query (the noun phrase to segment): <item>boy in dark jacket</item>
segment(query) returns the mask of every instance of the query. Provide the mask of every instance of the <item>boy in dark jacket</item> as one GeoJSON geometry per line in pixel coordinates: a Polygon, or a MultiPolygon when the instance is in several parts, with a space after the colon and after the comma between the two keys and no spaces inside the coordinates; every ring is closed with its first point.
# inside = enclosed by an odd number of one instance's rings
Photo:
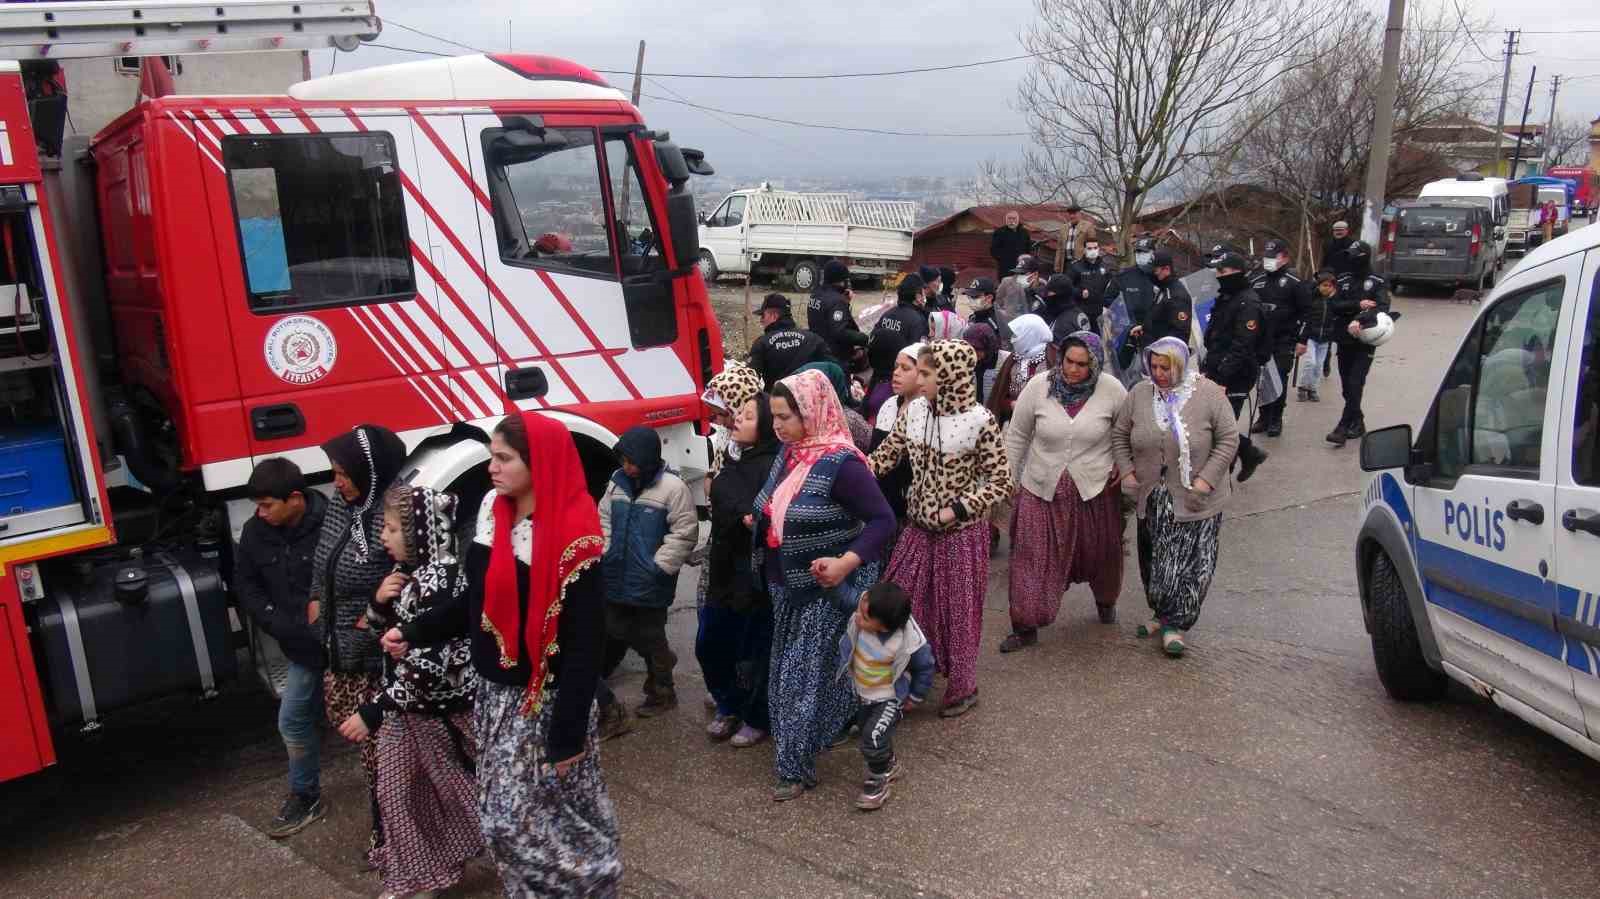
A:
{"type": "Polygon", "coordinates": [[[881,808],[889,797],[892,782],[903,773],[894,753],[893,734],[906,706],[925,702],[936,668],[931,646],[911,614],[911,601],[907,592],[891,581],[881,581],[861,594],[854,606],[856,612],[839,644],[839,677],[849,676],[862,708],[858,717],[862,752],[869,772],[855,806],[865,811],[881,808]]]}
{"type": "Polygon", "coordinates": [[[320,795],[320,736],[317,723],[323,718],[322,687],[325,662],[319,627],[307,623],[307,612],[314,555],[328,502],[322,494],[308,489],[301,470],[286,458],[268,458],[257,465],[246,485],[257,512],[243,526],[235,555],[234,585],[239,604],[259,629],[274,638],[288,661],[288,676],[280,703],[278,727],[289,758],[289,795],[267,834],[279,839],[292,835],[324,816],[325,808],[320,795]]]}
{"type": "Polygon", "coordinates": [[[636,711],[642,717],[650,717],[677,707],[673,675],[677,659],[665,635],[668,612],[674,598],[678,571],[688,559],[698,539],[698,517],[688,486],[674,474],[665,471],[659,436],[651,428],[637,426],[624,433],[615,447],[621,466],[614,474],[597,507],[606,545],[602,566],[607,593],[607,649],[604,674],[609,677],[631,647],[647,664],[643,703],[636,711]]]}

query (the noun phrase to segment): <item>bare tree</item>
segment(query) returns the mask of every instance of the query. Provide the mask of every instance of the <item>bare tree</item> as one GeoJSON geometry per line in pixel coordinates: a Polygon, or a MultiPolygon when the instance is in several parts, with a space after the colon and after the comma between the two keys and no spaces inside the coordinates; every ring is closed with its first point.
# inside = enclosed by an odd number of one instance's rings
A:
{"type": "MultiPolygon", "coordinates": [[[[1265,110],[1263,121],[1245,147],[1233,177],[1268,189],[1278,209],[1254,211],[1267,223],[1260,231],[1301,246],[1300,262],[1308,267],[1317,262],[1310,251],[1334,220],[1359,220],[1364,206],[1363,183],[1369,159],[1378,72],[1364,61],[1379,58],[1384,26],[1383,19],[1364,12],[1343,23],[1344,27],[1314,37],[1325,49],[1302,68],[1283,77],[1271,93],[1255,99],[1256,108],[1265,110]]],[[[1434,148],[1419,142],[1420,130],[1448,116],[1466,116],[1492,77],[1467,65],[1472,47],[1471,24],[1451,6],[1413,9],[1402,46],[1395,114],[1394,143],[1385,189],[1386,196],[1413,196],[1428,181],[1455,173],[1434,148]]]]}
{"type": "Polygon", "coordinates": [[[1315,0],[1287,0],[1266,4],[1244,0],[1035,0],[1035,22],[1023,36],[1024,46],[1038,58],[1019,86],[1019,106],[1029,114],[1035,147],[1009,173],[994,165],[986,167],[986,181],[1010,183],[1000,191],[1029,202],[1071,199],[1104,212],[1126,234],[1149,197],[1186,169],[1205,164],[1242,138],[1248,123],[1236,113],[1271,90],[1276,81],[1315,60],[1312,36],[1345,20],[1352,6],[1315,0]]]}
{"type": "Polygon", "coordinates": [[[1586,164],[1589,159],[1589,139],[1592,126],[1580,118],[1570,121],[1558,118],[1546,137],[1550,166],[1573,166],[1586,164]]]}

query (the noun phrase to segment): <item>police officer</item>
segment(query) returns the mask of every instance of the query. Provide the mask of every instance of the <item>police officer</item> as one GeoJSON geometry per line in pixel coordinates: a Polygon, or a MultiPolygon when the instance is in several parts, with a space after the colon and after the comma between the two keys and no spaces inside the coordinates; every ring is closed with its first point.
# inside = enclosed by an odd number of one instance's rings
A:
{"type": "Polygon", "coordinates": [[[1041,305],[1037,313],[1052,326],[1053,344],[1058,344],[1072,333],[1094,329],[1089,305],[1082,302],[1069,274],[1058,274],[1052,276],[1040,292],[1041,305]]]}
{"type": "Polygon", "coordinates": [[[1288,248],[1285,242],[1274,239],[1266,242],[1260,268],[1251,279],[1251,287],[1261,301],[1273,360],[1282,378],[1283,393],[1271,403],[1262,406],[1260,415],[1252,428],[1252,434],[1265,432],[1268,437],[1281,436],[1290,374],[1294,364],[1299,320],[1308,303],[1308,285],[1301,281],[1289,264],[1288,248]]]}
{"type": "Polygon", "coordinates": [[[760,314],[764,332],[753,344],[750,352],[749,363],[762,377],[768,390],[779,380],[793,373],[802,366],[811,362],[828,360],[829,354],[826,342],[812,331],[798,328],[792,315],[789,300],[781,294],[774,293],[766,296],[760,308],[760,314]]]}
{"type": "Polygon", "coordinates": [[[1171,336],[1189,344],[1193,326],[1193,300],[1185,285],[1173,275],[1173,260],[1169,251],[1159,250],[1155,253],[1152,271],[1153,279],[1156,285],[1156,300],[1138,335],[1147,345],[1161,338],[1171,336]]]}
{"type": "Polygon", "coordinates": [[[1092,331],[1099,332],[1103,300],[1107,286],[1116,271],[1102,256],[1098,238],[1090,237],[1085,240],[1083,257],[1072,262],[1066,273],[1071,277],[1073,286],[1077,293],[1077,301],[1091,317],[1092,331]]]}
{"type": "Polygon", "coordinates": [[[868,343],[868,355],[874,364],[874,376],[878,375],[878,366],[892,367],[895,358],[902,348],[925,341],[929,332],[929,317],[924,305],[925,285],[919,275],[911,274],[903,279],[897,289],[897,305],[880,318],[874,327],[868,343]]]}
{"type": "Polygon", "coordinates": [[[1376,313],[1389,311],[1390,301],[1386,280],[1371,272],[1371,249],[1365,242],[1357,240],[1346,245],[1345,254],[1350,270],[1340,281],[1340,293],[1330,304],[1330,313],[1337,326],[1334,333],[1337,347],[1337,362],[1345,406],[1339,423],[1324,439],[1333,446],[1342,447],[1348,439],[1361,437],[1365,433],[1364,416],[1361,406],[1365,385],[1377,348],[1359,339],[1360,330],[1377,324],[1376,313]]]}
{"type": "Polygon", "coordinates": [[[1123,269],[1108,281],[1103,304],[1107,309],[1119,299],[1123,301],[1132,326],[1119,352],[1119,362],[1124,369],[1133,362],[1140,347],[1149,343],[1141,337],[1143,333],[1142,323],[1146,321],[1155,302],[1157,286],[1153,274],[1156,246],[1155,239],[1141,236],[1134,243],[1134,266],[1123,269]]]}
{"type": "MultiPolygon", "coordinates": [[[[1236,415],[1240,412],[1256,385],[1260,367],[1271,354],[1260,300],[1248,283],[1249,262],[1239,254],[1230,252],[1214,260],[1220,289],[1204,334],[1206,354],[1201,370],[1203,374],[1224,388],[1236,415]]],[[[1268,456],[1267,452],[1255,446],[1247,435],[1241,435],[1238,457],[1240,461],[1239,482],[1247,481],[1268,456]]]]}
{"type": "Polygon", "coordinates": [[[861,332],[853,316],[851,305],[850,274],[847,266],[839,260],[829,260],[822,269],[822,282],[813,293],[808,304],[808,328],[826,342],[830,354],[847,372],[853,368],[858,348],[866,346],[866,337],[861,332]]]}
{"type": "Polygon", "coordinates": [[[923,307],[926,313],[931,313],[941,308],[942,282],[942,274],[938,268],[927,265],[919,266],[917,274],[924,283],[923,294],[923,307]]]}

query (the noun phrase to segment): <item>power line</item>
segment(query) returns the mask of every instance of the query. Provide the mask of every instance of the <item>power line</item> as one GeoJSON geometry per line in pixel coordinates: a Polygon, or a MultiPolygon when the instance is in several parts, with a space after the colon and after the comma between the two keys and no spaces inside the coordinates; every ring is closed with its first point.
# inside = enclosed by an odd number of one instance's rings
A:
{"type": "Polygon", "coordinates": [[[651,99],[688,106],[697,109],[798,127],[835,131],[907,137],[951,138],[978,138],[1023,137],[1030,136],[1028,132],[922,132],[833,125],[791,120],[758,114],[728,110],[650,94],[641,94],[651,99]]]}
{"type": "Polygon", "coordinates": [[[392,25],[421,36],[425,37],[475,53],[487,53],[488,51],[438,35],[415,28],[386,17],[382,20],[385,25],[392,25]]]}
{"type": "Polygon", "coordinates": [[[427,50],[389,45],[370,42],[364,42],[359,47],[369,47],[383,49],[400,52],[444,58],[451,58],[455,54],[450,54],[427,50]]]}
{"type": "MultiPolygon", "coordinates": [[[[701,109],[707,116],[736,131],[771,142],[790,151],[801,152],[819,159],[822,158],[810,149],[793,145],[767,134],[742,126],[708,110],[701,109]]],[[[693,103],[688,98],[679,92],[646,76],[646,80],[656,87],[666,91],[685,104],[693,103]]]]}
{"type": "Polygon", "coordinates": [[[1484,60],[1497,64],[1500,60],[1490,56],[1482,49],[1466,22],[1464,11],[1461,6],[1460,0],[1453,0],[1463,32],[1466,33],[1473,47],[1484,60]]]}

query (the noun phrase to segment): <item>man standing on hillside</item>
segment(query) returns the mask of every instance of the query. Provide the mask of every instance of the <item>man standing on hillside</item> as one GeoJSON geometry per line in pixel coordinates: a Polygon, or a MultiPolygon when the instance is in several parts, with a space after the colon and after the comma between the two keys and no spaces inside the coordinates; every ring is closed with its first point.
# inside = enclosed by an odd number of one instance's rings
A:
{"type": "Polygon", "coordinates": [[[1070,263],[1082,257],[1087,240],[1097,237],[1097,229],[1092,222],[1083,217],[1081,209],[1077,204],[1070,204],[1066,210],[1066,219],[1059,234],[1058,247],[1055,257],[1054,271],[1065,273],[1070,263]]]}
{"type": "Polygon", "coordinates": [[[996,265],[996,281],[1007,278],[1015,267],[1020,256],[1029,252],[1031,244],[1031,237],[1026,229],[1021,226],[1020,214],[1014,210],[1005,214],[1004,225],[994,230],[991,239],[990,254],[996,265]]]}

